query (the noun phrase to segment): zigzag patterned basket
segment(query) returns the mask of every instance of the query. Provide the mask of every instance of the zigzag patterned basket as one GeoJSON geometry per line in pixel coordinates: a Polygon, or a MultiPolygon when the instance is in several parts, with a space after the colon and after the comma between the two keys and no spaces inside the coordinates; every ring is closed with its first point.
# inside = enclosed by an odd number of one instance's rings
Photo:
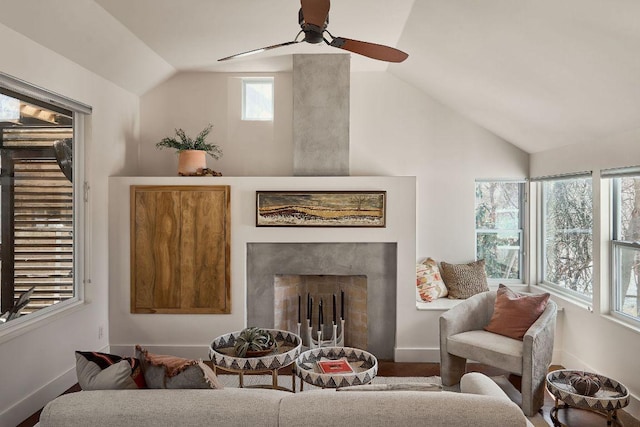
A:
{"type": "Polygon", "coordinates": [[[378,369],[378,363],[376,358],[371,354],[363,350],[349,347],[322,347],[303,352],[297,359],[294,368],[296,375],[309,384],[319,387],[328,388],[336,388],[367,384],[376,376],[378,369]],[[344,359],[348,362],[354,371],[353,373],[322,373],[317,367],[316,362],[324,359],[333,360],[344,359]]]}
{"type": "Polygon", "coordinates": [[[584,371],[568,370],[557,370],[547,374],[547,389],[552,395],[570,406],[599,411],[613,411],[626,407],[629,403],[629,393],[626,387],[622,384],[605,376],[584,371]],[[602,385],[599,391],[593,396],[587,396],[579,394],[570,383],[570,378],[576,374],[587,374],[597,376],[602,385]]]}
{"type": "Polygon", "coordinates": [[[275,329],[267,329],[274,337],[277,345],[273,352],[259,357],[246,357],[244,358],[235,356],[234,345],[238,337],[242,331],[237,331],[220,336],[214,339],[210,346],[209,353],[210,360],[217,366],[226,369],[238,371],[261,371],[277,369],[290,365],[296,360],[300,353],[302,342],[300,337],[293,333],[287,331],[275,329]]]}

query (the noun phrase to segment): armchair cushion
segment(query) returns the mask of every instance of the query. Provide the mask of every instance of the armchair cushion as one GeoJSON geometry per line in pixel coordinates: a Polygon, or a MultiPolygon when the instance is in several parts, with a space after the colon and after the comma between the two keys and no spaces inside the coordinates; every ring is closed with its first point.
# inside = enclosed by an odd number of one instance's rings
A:
{"type": "Polygon", "coordinates": [[[467,358],[475,361],[493,366],[497,366],[505,370],[522,375],[523,342],[517,340],[482,330],[475,330],[457,334],[448,337],[447,343],[448,353],[467,358]]]}
{"type": "Polygon", "coordinates": [[[546,293],[533,295],[526,295],[515,292],[504,285],[500,284],[495,302],[494,311],[489,323],[484,329],[487,331],[506,336],[515,339],[522,340],[527,331],[545,310],[550,294],[546,293]]]}

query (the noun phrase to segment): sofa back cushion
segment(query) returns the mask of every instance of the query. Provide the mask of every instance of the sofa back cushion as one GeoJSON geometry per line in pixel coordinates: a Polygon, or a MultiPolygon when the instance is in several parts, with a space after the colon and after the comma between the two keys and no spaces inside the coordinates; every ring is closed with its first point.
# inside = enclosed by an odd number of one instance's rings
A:
{"type": "Polygon", "coordinates": [[[228,426],[232,427],[259,426],[278,426],[279,402],[290,393],[276,390],[237,388],[226,388],[222,390],[168,390],[162,389],[85,391],[62,395],[46,405],[40,416],[40,427],[60,426],[69,427],[98,427],[117,426],[121,427],[162,426],[228,426]]]}
{"type": "Polygon", "coordinates": [[[525,426],[527,421],[519,407],[514,403],[503,398],[450,392],[416,391],[353,391],[347,393],[327,389],[291,394],[282,400],[280,405],[279,426],[305,426],[319,424],[318,420],[322,420],[323,425],[346,427],[360,426],[383,427],[398,425],[416,425],[476,427],[513,426],[525,426]]]}

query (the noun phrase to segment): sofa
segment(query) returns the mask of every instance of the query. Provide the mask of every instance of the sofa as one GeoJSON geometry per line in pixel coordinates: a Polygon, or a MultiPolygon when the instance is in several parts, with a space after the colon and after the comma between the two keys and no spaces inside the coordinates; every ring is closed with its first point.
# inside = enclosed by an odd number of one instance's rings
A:
{"type": "Polygon", "coordinates": [[[364,426],[416,425],[493,427],[498,426],[532,426],[519,408],[489,377],[479,373],[468,373],[461,378],[460,393],[445,391],[423,391],[395,386],[393,390],[381,391],[371,387],[315,390],[292,393],[284,391],[253,388],[227,388],[220,390],[182,389],[106,390],[84,391],[62,395],[46,405],[40,416],[39,427],[162,426],[302,426],[326,425],[351,427],[364,426]]]}

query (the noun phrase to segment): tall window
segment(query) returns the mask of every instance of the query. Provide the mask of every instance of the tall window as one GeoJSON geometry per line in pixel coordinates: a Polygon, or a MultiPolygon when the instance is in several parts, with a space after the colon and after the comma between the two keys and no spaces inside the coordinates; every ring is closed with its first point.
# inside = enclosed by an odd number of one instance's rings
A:
{"type": "Polygon", "coordinates": [[[523,238],[524,182],[490,181],[477,181],[475,191],[476,245],[476,259],[484,259],[486,272],[489,279],[522,281],[523,259],[523,238]]]}
{"type": "Polygon", "coordinates": [[[592,187],[592,181],[590,176],[576,176],[558,179],[542,180],[541,185],[541,206],[542,210],[541,237],[540,246],[542,250],[542,275],[543,283],[582,299],[591,300],[593,292],[592,285],[593,264],[592,253],[593,204],[592,187]]]}
{"type": "Polygon", "coordinates": [[[242,97],[243,101],[242,106],[242,120],[269,121],[274,119],[274,78],[243,78],[242,83],[243,93],[242,97]]]}
{"type": "MultiPolygon", "coordinates": [[[[79,203],[77,187],[74,183],[78,176],[82,177],[82,163],[74,164],[74,152],[81,152],[75,147],[78,113],[57,101],[64,98],[0,74],[0,207],[0,324],[11,324],[13,320],[69,300],[76,300],[78,295],[78,260],[83,259],[78,252],[79,203]]],[[[90,111],[89,107],[82,106],[83,110],[90,111]]]]}
{"type": "Polygon", "coordinates": [[[640,295],[638,291],[640,276],[640,168],[603,172],[602,177],[612,177],[612,232],[612,264],[611,268],[612,276],[612,312],[624,320],[640,325],[640,313],[639,309],[640,295]]]}

